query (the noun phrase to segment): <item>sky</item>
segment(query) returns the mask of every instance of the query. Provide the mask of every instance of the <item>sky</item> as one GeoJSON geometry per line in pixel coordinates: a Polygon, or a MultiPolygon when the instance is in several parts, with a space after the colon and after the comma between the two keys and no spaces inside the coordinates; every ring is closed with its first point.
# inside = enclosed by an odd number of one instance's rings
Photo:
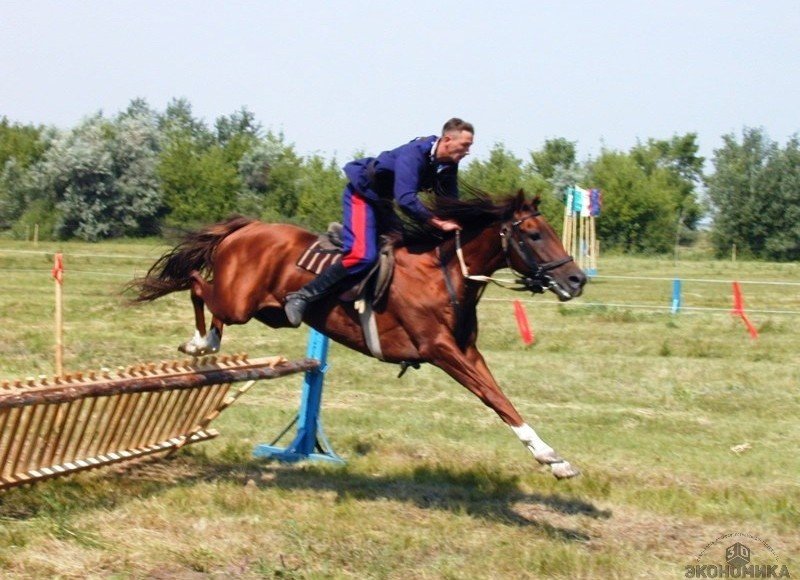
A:
{"type": "Polygon", "coordinates": [[[344,163],[358,151],[374,154],[422,135],[438,133],[444,121],[455,115],[476,125],[473,157],[484,160],[497,142],[525,160],[548,139],[562,137],[576,142],[580,160],[597,155],[602,148],[626,151],[649,138],[665,139],[691,132],[697,133],[701,154],[710,158],[724,136],[757,126],[782,145],[800,129],[800,0],[549,1],[366,1],[58,0],[0,0],[0,114],[13,122],[71,127],[98,110],[111,117],[139,97],[161,112],[173,98],[187,98],[195,114],[212,126],[215,119],[246,107],[267,130],[281,131],[301,155],[319,154],[344,163]]]}

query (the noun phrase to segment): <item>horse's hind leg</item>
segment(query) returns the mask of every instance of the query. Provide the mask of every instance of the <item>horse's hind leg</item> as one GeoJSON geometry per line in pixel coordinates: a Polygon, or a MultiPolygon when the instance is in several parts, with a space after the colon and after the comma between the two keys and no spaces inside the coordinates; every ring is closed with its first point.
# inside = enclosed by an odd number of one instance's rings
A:
{"type": "Polygon", "coordinates": [[[482,356],[475,346],[469,346],[463,354],[455,345],[438,344],[437,357],[429,359],[477,396],[486,405],[494,410],[510,427],[539,463],[549,466],[553,475],[559,479],[575,477],[581,472],[560,456],[546,443],[538,435],[531,426],[525,422],[495,381],[482,356]]]}
{"type": "MultiPolygon", "coordinates": [[[[223,323],[217,317],[212,317],[212,323],[208,333],[206,332],[205,311],[205,302],[202,296],[203,292],[201,287],[201,283],[196,277],[191,292],[191,300],[193,305],[195,317],[195,334],[190,340],[180,345],[177,350],[193,356],[201,356],[218,352],[220,347],[223,327],[223,323]]],[[[209,285],[205,282],[206,290],[209,285]]]]}

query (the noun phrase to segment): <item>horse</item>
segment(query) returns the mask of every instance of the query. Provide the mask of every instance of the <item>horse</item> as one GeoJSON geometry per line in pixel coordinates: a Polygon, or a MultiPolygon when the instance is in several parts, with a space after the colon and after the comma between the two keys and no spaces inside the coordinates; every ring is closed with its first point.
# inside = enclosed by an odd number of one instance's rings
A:
{"type": "MultiPolygon", "coordinates": [[[[574,477],[580,473],[528,425],[497,384],[476,344],[478,333],[476,307],[494,272],[507,267],[520,276],[517,282],[533,293],[553,292],[561,302],[581,295],[587,277],[566,252],[554,230],[539,211],[539,197],[529,200],[522,191],[498,199],[474,190],[470,199],[438,199],[435,210],[437,217],[456,220],[463,229],[434,242],[398,244],[394,251],[394,271],[391,283],[374,312],[384,361],[405,365],[434,364],[474,394],[509,426],[541,465],[547,465],[557,479],[574,477]]],[[[298,290],[313,277],[296,263],[318,236],[295,225],[260,222],[240,215],[185,235],[180,243],[160,257],[143,277],[129,283],[138,292],[133,302],[148,302],[172,292],[189,290],[195,316],[195,336],[179,349],[196,356],[218,351],[224,325],[244,324],[254,318],[273,329],[290,326],[282,308],[287,294],[298,290]],[[210,327],[206,327],[204,306],[213,314],[210,327]]],[[[340,344],[370,356],[370,349],[353,303],[334,295],[309,305],[303,321],[340,344]]]]}

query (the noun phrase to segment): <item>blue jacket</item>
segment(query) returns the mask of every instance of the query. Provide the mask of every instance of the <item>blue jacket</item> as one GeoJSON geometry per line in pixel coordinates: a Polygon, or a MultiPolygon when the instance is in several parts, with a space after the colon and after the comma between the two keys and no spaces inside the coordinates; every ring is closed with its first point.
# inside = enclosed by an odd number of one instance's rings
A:
{"type": "Polygon", "coordinates": [[[430,189],[437,195],[452,197],[458,197],[457,173],[458,163],[436,162],[433,157],[433,148],[438,138],[436,135],[416,139],[395,149],[382,152],[375,158],[370,157],[353,161],[344,166],[344,172],[354,188],[365,197],[373,200],[394,198],[402,209],[417,219],[424,222],[434,216],[421,202],[418,197],[418,192],[430,189]]]}

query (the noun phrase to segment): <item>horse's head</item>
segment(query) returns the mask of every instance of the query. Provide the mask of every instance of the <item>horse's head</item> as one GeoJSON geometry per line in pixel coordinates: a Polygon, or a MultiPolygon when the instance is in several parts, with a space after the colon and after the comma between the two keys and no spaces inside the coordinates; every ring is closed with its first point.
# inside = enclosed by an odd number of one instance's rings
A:
{"type": "Polygon", "coordinates": [[[522,190],[517,194],[517,206],[511,218],[502,224],[501,234],[509,263],[513,270],[522,275],[521,283],[532,292],[542,293],[547,288],[555,293],[562,302],[580,295],[587,280],[585,275],[567,253],[556,233],[538,210],[539,200],[527,201],[522,190]]]}

